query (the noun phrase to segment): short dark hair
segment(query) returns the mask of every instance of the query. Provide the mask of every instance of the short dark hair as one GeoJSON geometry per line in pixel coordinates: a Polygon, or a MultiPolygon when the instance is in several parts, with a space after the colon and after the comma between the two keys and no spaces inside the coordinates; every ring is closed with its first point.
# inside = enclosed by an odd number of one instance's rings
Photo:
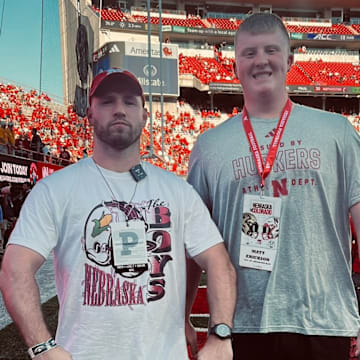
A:
{"type": "Polygon", "coordinates": [[[236,49],[238,38],[240,33],[246,32],[254,35],[267,33],[276,31],[278,28],[281,32],[288,41],[289,52],[290,50],[290,40],[288,32],[282,20],[278,15],[270,13],[254,13],[245,19],[240,25],[235,35],[235,49],[236,49]]]}

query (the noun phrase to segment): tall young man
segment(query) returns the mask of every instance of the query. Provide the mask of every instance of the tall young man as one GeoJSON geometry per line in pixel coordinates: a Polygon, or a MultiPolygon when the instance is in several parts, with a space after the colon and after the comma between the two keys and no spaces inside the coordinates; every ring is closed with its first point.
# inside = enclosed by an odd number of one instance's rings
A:
{"type": "MultiPolygon", "coordinates": [[[[139,359],[182,360],[187,358],[184,325],[186,282],[186,255],[192,258],[208,272],[210,304],[213,325],[224,323],[231,327],[236,295],[235,274],[219,233],[200,197],[185,181],[152,165],[140,161],[140,136],[147,119],[142,88],[133,73],[117,69],[111,69],[97,75],[92,84],[89,99],[88,118],[94,129],[94,144],[93,157],[85,159],[44,179],[36,185],[27,198],[5,254],[0,275],[0,285],[7,308],[20,330],[29,349],[30,356],[45,359],[68,360],[139,359]],[[34,275],[51,251],[54,251],[56,284],[60,307],[56,340],[52,339],[41,314],[38,288],[34,275]]],[[[199,354],[198,359],[232,359],[231,341],[213,335],[199,354]]]]}
{"type": "MultiPolygon", "coordinates": [[[[249,16],[240,26],[235,39],[235,72],[243,87],[244,107],[242,112],[199,137],[191,155],[188,181],[195,187],[206,204],[222,235],[237,273],[238,295],[234,320],[233,339],[234,359],[257,360],[268,358],[278,359],[348,360],[350,337],[357,335],[360,324],[355,293],[351,277],[351,247],[348,215],[350,211],[357,231],[360,234],[360,139],[345,117],[292,103],[286,91],[286,77],[293,61],[288,33],[280,18],[267,12],[249,16]]],[[[193,292],[196,287],[195,282],[188,285],[193,292]]]]}

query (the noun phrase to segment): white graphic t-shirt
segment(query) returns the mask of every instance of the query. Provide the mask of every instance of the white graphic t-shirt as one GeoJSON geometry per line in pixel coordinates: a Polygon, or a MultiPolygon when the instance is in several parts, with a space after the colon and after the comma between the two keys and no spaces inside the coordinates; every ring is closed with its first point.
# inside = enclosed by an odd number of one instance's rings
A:
{"type": "MultiPolygon", "coordinates": [[[[46,257],[54,250],[56,284],[60,307],[56,341],[71,353],[74,360],[129,359],[150,360],[187,359],[184,331],[184,317],[186,286],[186,252],[191,258],[222,241],[221,237],[204,204],[193,188],[183,180],[148,163],[143,164],[147,177],[136,184],[130,173],[118,173],[101,169],[106,181],[101,176],[92,159],[88,158],[53,174],[39,182],[29,195],[21,211],[21,215],[10,239],[10,243],[26,246],[46,257]],[[114,224],[123,224],[127,221],[144,224],[147,263],[139,267],[121,267],[114,261],[113,232],[114,224]],[[114,200],[111,191],[116,196],[114,200]]],[[[117,253],[130,256],[137,243],[126,235],[117,253]]]]}

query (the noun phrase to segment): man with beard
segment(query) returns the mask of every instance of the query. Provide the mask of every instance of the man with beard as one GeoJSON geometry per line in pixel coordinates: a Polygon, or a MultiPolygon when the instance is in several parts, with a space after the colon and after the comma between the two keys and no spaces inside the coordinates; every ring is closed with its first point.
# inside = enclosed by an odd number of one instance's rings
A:
{"type": "Polygon", "coordinates": [[[198,359],[232,359],[231,336],[232,319],[235,303],[235,274],[221,237],[206,208],[193,188],[182,179],[148,163],[142,163],[140,159],[140,137],[147,118],[143,91],[136,77],[130,72],[119,69],[111,69],[98,74],[93,81],[89,95],[88,119],[94,130],[94,144],[93,157],[84,159],[57,172],[39,182],[33,189],[27,198],[5,254],[0,275],[0,285],[7,308],[29,347],[29,356],[43,359],[84,360],[121,359],[182,360],[187,357],[185,334],[186,257],[190,257],[207,272],[211,323],[214,329],[203,349],[198,353],[198,359]],[[60,308],[56,340],[49,334],[40,309],[39,293],[34,275],[51,251],[54,251],[56,284],[60,308]]]}

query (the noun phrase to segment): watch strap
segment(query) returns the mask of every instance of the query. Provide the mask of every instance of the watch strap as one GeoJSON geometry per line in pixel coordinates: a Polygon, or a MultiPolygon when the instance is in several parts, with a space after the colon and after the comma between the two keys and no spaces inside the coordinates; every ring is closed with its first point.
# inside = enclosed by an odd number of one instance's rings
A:
{"type": "Polygon", "coordinates": [[[38,355],[52,349],[56,347],[57,345],[54,339],[55,338],[50,338],[50,339],[43,343],[38,344],[29,348],[28,351],[27,351],[31,359],[35,358],[38,355]]]}

